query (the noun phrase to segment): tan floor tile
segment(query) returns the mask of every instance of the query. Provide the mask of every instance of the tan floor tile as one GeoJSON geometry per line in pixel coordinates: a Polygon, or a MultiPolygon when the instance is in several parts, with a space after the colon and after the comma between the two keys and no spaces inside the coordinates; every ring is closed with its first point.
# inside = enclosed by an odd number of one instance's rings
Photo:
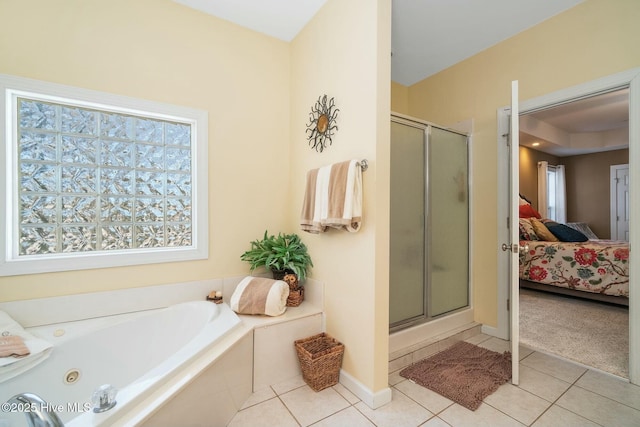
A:
{"type": "Polygon", "coordinates": [[[520,379],[518,387],[536,395],[550,402],[554,402],[558,398],[571,386],[571,384],[529,367],[521,364],[520,367],[520,379]]]}
{"type": "Polygon", "coordinates": [[[302,426],[307,426],[350,406],[349,402],[336,391],[330,387],[318,392],[313,391],[309,386],[301,387],[279,396],[283,402],[302,426]]]}
{"type": "Polygon", "coordinates": [[[493,427],[521,427],[525,425],[510,417],[487,404],[481,404],[479,408],[475,411],[469,410],[457,404],[453,404],[437,416],[453,427],[476,427],[480,426],[493,427]]]}
{"type": "Polygon", "coordinates": [[[454,402],[427,388],[408,380],[394,386],[395,388],[433,413],[436,414],[440,412],[453,403],[454,402]]]}
{"type": "Polygon", "coordinates": [[[413,353],[413,358],[414,356],[413,362],[415,363],[425,358],[427,358],[443,350],[449,346],[454,344],[442,343],[438,342],[422,348],[417,350],[413,353]]]}
{"type": "Polygon", "coordinates": [[[535,351],[534,350],[525,346],[521,345],[519,347],[519,359],[522,360],[533,353],[535,351]]]}
{"type": "Polygon", "coordinates": [[[341,384],[339,383],[332,387],[335,390],[352,405],[360,401],[360,399],[345,387],[341,384]]]}
{"type": "Polygon", "coordinates": [[[588,370],[583,367],[563,359],[539,352],[535,352],[521,360],[520,364],[527,366],[569,383],[573,383],[588,370]]]}
{"type": "Polygon", "coordinates": [[[546,411],[531,427],[598,427],[599,425],[561,407],[554,405],[546,411]]]}
{"type": "Polygon", "coordinates": [[[510,384],[504,384],[495,392],[484,399],[484,402],[490,405],[526,425],[531,425],[552,403],[510,384]]]}
{"type": "Polygon", "coordinates": [[[640,410],[640,387],[632,384],[620,378],[607,374],[590,370],[575,383],[578,386],[634,408],[640,410]]]}
{"type": "Polygon", "coordinates": [[[342,426],[355,427],[376,427],[368,419],[352,406],[349,407],[326,418],[313,425],[313,427],[338,427],[342,426]]]}
{"type": "Polygon", "coordinates": [[[406,380],[405,378],[400,376],[399,374],[401,370],[397,370],[395,371],[390,373],[388,377],[389,378],[388,380],[389,386],[393,386],[401,382],[406,380]]]}
{"type": "Polygon", "coordinates": [[[244,403],[241,409],[245,409],[246,408],[257,404],[272,398],[276,397],[275,393],[271,388],[267,387],[253,393],[244,403]]]}
{"type": "Polygon", "coordinates": [[[298,376],[293,378],[282,382],[277,383],[271,386],[277,395],[280,395],[295,389],[307,385],[301,375],[298,376]]]}
{"type": "Polygon", "coordinates": [[[417,427],[433,416],[433,414],[395,389],[392,389],[392,402],[374,410],[370,408],[361,401],[354,406],[378,427],[417,427]]]}
{"type": "Polygon", "coordinates": [[[622,404],[579,387],[574,386],[567,391],[555,404],[597,423],[604,426],[640,426],[640,411],[634,409],[622,404]]]}
{"type": "Polygon", "coordinates": [[[271,427],[275,426],[284,427],[299,427],[297,422],[278,398],[274,398],[238,412],[227,426],[230,427],[271,427]]]}
{"type": "Polygon", "coordinates": [[[492,338],[490,335],[486,335],[486,334],[481,333],[476,335],[475,335],[464,340],[464,341],[475,345],[479,345],[482,342],[492,338]]]}
{"type": "Polygon", "coordinates": [[[444,421],[438,417],[433,417],[425,423],[420,426],[421,427],[452,427],[444,421]]]}
{"type": "Polygon", "coordinates": [[[395,359],[389,361],[388,367],[389,371],[393,371],[400,370],[410,365],[414,362],[413,353],[411,353],[395,359]]]}
{"type": "Polygon", "coordinates": [[[510,342],[494,337],[493,337],[488,340],[486,340],[478,344],[479,347],[485,348],[492,351],[500,353],[511,350],[510,342]]]}

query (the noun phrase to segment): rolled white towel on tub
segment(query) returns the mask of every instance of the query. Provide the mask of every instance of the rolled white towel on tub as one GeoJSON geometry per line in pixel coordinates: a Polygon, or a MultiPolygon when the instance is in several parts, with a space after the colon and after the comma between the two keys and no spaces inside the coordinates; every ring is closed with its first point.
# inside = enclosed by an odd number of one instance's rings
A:
{"type": "Polygon", "coordinates": [[[289,293],[289,286],[285,281],[265,278],[248,276],[239,283],[230,300],[230,306],[232,310],[239,314],[252,314],[259,315],[278,316],[282,314],[286,311],[286,304],[289,293]]]}
{"type": "MultiPolygon", "coordinates": [[[[52,344],[29,333],[19,324],[6,313],[0,310],[0,341],[2,341],[2,336],[8,336],[21,337],[23,344],[28,350],[26,355],[18,358],[8,355],[5,357],[0,357],[0,383],[5,381],[35,366],[47,358],[52,350],[52,344]]],[[[7,345],[0,342],[0,346],[7,345]]]]}

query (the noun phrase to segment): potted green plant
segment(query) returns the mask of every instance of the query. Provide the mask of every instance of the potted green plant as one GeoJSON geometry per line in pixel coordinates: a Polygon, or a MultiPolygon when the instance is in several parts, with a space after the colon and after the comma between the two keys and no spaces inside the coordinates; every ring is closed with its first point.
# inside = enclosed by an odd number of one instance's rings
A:
{"type": "Polygon", "coordinates": [[[275,278],[281,279],[287,273],[294,273],[302,283],[307,277],[307,271],[313,264],[305,245],[297,234],[286,234],[280,233],[276,236],[270,235],[265,231],[263,238],[250,242],[251,249],[245,252],[241,256],[241,260],[249,262],[252,271],[262,266],[273,273],[275,278]]]}
{"type": "Polygon", "coordinates": [[[290,291],[286,306],[297,306],[304,300],[304,288],[298,284],[306,279],[308,268],[314,266],[305,245],[297,234],[284,234],[280,233],[276,236],[270,235],[265,231],[263,238],[251,242],[251,249],[241,254],[241,260],[249,262],[252,271],[259,267],[263,267],[272,272],[274,279],[283,280],[288,283],[290,291]]]}

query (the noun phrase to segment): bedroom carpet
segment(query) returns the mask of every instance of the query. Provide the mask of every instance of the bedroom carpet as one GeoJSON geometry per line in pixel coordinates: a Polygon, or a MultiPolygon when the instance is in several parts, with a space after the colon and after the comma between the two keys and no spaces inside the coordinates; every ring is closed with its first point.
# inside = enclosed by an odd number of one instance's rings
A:
{"type": "Polygon", "coordinates": [[[530,290],[520,289],[520,343],[534,349],[558,355],[585,365],[626,378],[628,378],[629,349],[628,308],[530,290]]]}
{"type": "Polygon", "coordinates": [[[471,410],[475,411],[485,397],[497,390],[499,386],[507,382],[511,376],[511,356],[508,351],[502,354],[488,350],[466,342],[458,342],[447,349],[428,358],[422,360],[400,371],[399,375],[434,391],[471,410]]]}

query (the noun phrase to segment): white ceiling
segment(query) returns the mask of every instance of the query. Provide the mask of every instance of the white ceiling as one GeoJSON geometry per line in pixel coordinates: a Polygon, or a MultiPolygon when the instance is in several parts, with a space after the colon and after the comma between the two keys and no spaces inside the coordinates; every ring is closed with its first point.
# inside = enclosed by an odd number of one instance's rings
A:
{"type": "Polygon", "coordinates": [[[173,0],[176,2],[248,28],[288,42],[292,40],[324,4],[327,0],[173,0]]]}
{"type": "Polygon", "coordinates": [[[578,100],[521,116],[520,123],[520,145],[560,157],[628,148],[629,132],[629,89],[626,88],[578,100]]]}
{"type": "MultiPolygon", "coordinates": [[[[392,0],[392,51],[391,70],[392,80],[407,86],[411,85],[473,55],[584,1],[582,0],[392,0]]],[[[327,0],[173,0],[179,3],[285,41],[291,41],[324,4],[327,0]]]]}
{"type": "Polygon", "coordinates": [[[528,115],[569,133],[588,132],[599,132],[628,127],[628,110],[629,89],[623,89],[579,100],[552,108],[543,110],[528,115]]]}
{"type": "MultiPolygon", "coordinates": [[[[392,0],[392,43],[391,76],[393,81],[409,86],[480,52],[580,3],[585,0],[392,0]]],[[[326,2],[326,0],[173,0],[176,2],[248,28],[288,42],[292,40],[326,2]]],[[[620,98],[598,98],[571,106],[535,113],[534,118],[569,134],[583,132],[609,130],[619,126],[624,116],[628,116],[628,102],[620,102],[620,98]],[[594,105],[595,99],[601,105],[594,105]]],[[[566,155],[584,151],[548,144],[535,149],[548,151],[557,155],[566,155]]],[[[523,143],[532,143],[535,139],[530,135],[522,135],[523,143]]]]}
{"type": "Polygon", "coordinates": [[[407,86],[411,85],[482,51],[582,2],[584,0],[392,0],[392,80],[407,86]]]}

